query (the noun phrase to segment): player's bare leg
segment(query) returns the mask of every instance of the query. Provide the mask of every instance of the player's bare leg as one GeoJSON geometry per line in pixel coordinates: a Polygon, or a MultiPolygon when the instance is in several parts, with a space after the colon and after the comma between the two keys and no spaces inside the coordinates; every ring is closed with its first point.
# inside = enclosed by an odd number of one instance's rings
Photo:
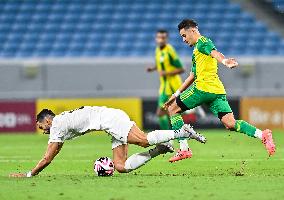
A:
{"type": "Polygon", "coordinates": [[[172,152],[175,150],[169,146],[165,143],[161,144],[159,144],[155,147],[151,149],[144,152],[134,154],[127,158],[127,145],[121,145],[113,149],[113,153],[114,165],[116,170],[121,173],[127,173],[139,168],[144,165],[148,162],[153,158],[161,154],[164,154],[168,152],[172,152]]]}
{"type": "MultiPolygon", "coordinates": [[[[164,130],[170,130],[171,128],[170,124],[170,120],[167,112],[162,108],[158,107],[157,111],[157,115],[159,118],[159,124],[161,129],[164,130]]],[[[188,144],[188,139],[180,138],[178,139],[177,139],[179,143],[179,155],[183,154],[182,155],[182,157],[187,158],[191,157],[192,154],[188,144]]],[[[170,159],[170,162],[174,162],[176,160],[174,159],[170,159]]]]}
{"type": "Polygon", "coordinates": [[[124,145],[121,145],[113,149],[113,158],[115,169],[119,172],[125,172],[125,167],[124,169],[125,163],[126,159],[127,161],[128,153],[128,145],[126,144],[122,144],[124,145]]]}
{"type": "MultiPolygon", "coordinates": [[[[195,132],[191,132],[192,130],[186,124],[179,130],[159,130],[153,131],[147,134],[142,131],[134,124],[129,133],[127,142],[130,144],[134,144],[143,147],[147,147],[152,145],[156,145],[156,147],[149,150],[145,152],[135,154],[131,156],[125,160],[125,156],[120,156],[126,153],[121,149],[125,148],[120,146],[113,149],[114,153],[114,160],[116,167],[117,171],[122,172],[129,172],[134,170],[142,166],[153,158],[161,154],[165,154],[169,152],[175,152],[170,142],[170,140],[182,137],[190,138],[196,138],[197,136],[195,132]]],[[[200,138],[200,140],[205,140],[204,136],[198,135],[200,138]]]]}
{"type": "Polygon", "coordinates": [[[222,117],[221,120],[221,121],[226,128],[226,129],[230,130],[234,130],[236,122],[235,118],[234,117],[233,113],[228,113],[222,117]]]}
{"type": "Polygon", "coordinates": [[[269,155],[270,156],[274,154],[275,152],[275,145],[273,141],[272,135],[272,131],[268,129],[262,131],[259,129],[258,129],[245,121],[241,120],[235,120],[233,113],[226,113],[221,119],[221,121],[227,129],[232,130],[238,132],[244,133],[249,136],[261,139],[269,155]]]}
{"type": "MultiPolygon", "coordinates": [[[[170,158],[169,161],[170,162],[174,162],[182,160],[187,158],[191,158],[192,156],[192,152],[188,145],[187,141],[186,140],[187,148],[188,149],[182,149],[180,148],[175,155],[170,158]]],[[[170,105],[170,107],[168,109],[169,115],[172,116],[174,114],[181,112],[181,110],[179,106],[177,105],[175,101],[170,105]]],[[[184,143],[184,140],[181,140],[181,143],[184,143]]],[[[184,144],[183,146],[185,146],[184,144]]]]}
{"type": "MultiPolygon", "coordinates": [[[[129,145],[125,144],[117,147],[113,149],[113,157],[115,168],[118,172],[123,173],[127,173],[136,169],[142,166],[152,159],[153,158],[163,153],[172,152],[173,152],[173,148],[172,150],[171,147],[167,147],[166,145],[158,145],[154,148],[142,153],[137,153],[133,155],[128,158],[128,146],[129,145]]],[[[129,134],[128,141],[131,144],[135,144],[144,147],[146,147],[150,145],[145,142],[146,137],[143,137],[146,135],[135,125],[134,125],[131,130],[129,134]]]]}
{"type": "MultiPolygon", "coordinates": [[[[177,105],[176,101],[173,101],[169,107],[168,108],[168,112],[171,120],[172,128],[174,129],[178,129],[184,125],[184,123],[180,113],[181,112],[181,108],[177,105]]],[[[169,159],[169,162],[174,162],[179,161],[183,159],[190,158],[192,157],[192,152],[190,148],[189,147],[186,149],[180,149],[174,156],[169,159]]],[[[190,129],[195,132],[192,128],[191,126],[190,129]]],[[[201,143],[205,143],[205,140],[204,142],[201,143]]]]}
{"type": "MultiPolygon", "coordinates": [[[[170,143],[163,143],[161,144],[157,144],[157,146],[145,152],[133,154],[128,159],[128,146],[127,144],[121,145],[113,149],[113,155],[114,165],[116,170],[121,173],[127,173],[132,171],[142,166],[152,159],[153,158],[161,154],[164,154],[168,152],[173,152],[174,150],[170,143]]],[[[136,139],[140,140],[142,138],[137,135],[136,134],[132,139],[136,138],[136,139]]],[[[137,131],[136,127],[133,129],[137,131]]],[[[137,144],[142,144],[140,143],[134,143],[137,144]]]]}
{"type": "Polygon", "coordinates": [[[129,133],[127,142],[130,144],[135,144],[142,147],[147,147],[152,145],[159,144],[170,141],[171,140],[179,138],[192,138],[202,143],[206,143],[206,138],[203,136],[197,133],[187,124],[183,124],[183,125],[180,129],[174,130],[157,130],[150,132],[146,134],[142,131],[135,125],[134,124],[129,133]]]}

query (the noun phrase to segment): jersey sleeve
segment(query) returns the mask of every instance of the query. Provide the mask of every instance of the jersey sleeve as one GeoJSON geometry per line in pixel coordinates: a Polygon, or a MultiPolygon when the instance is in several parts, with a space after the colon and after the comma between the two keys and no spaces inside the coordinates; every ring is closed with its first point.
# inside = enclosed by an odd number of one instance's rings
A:
{"type": "Polygon", "coordinates": [[[63,134],[62,134],[59,132],[53,129],[51,129],[50,132],[49,141],[48,139],[48,144],[54,142],[59,142],[63,143],[64,141],[64,139],[63,134]]]}
{"type": "Polygon", "coordinates": [[[211,55],[209,54],[213,51],[211,50],[216,50],[216,48],[212,41],[209,39],[202,37],[204,38],[199,39],[202,41],[198,43],[197,46],[198,51],[206,55],[211,55]]]}
{"type": "Polygon", "coordinates": [[[174,48],[172,47],[170,47],[168,53],[169,53],[169,57],[171,65],[177,68],[182,68],[183,66],[179,58],[179,57],[176,52],[174,48]]]}
{"type": "Polygon", "coordinates": [[[64,138],[64,132],[60,126],[59,126],[57,122],[56,124],[54,120],[52,126],[50,129],[50,133],[49,137],[48,144],[54,142],[59,142],[63,143],[65,139],[64,138]]]}

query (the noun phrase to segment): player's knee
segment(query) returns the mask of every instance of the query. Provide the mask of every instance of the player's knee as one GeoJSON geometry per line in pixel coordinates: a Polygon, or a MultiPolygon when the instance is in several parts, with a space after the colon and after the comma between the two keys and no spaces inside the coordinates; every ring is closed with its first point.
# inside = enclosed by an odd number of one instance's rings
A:
{"type": "Polygon", "coordinates": [[[171,116],[177,114],[176,104],[173,104],[169,106],[167,110],[169,115],[171,116]]]}
{"type": "Polygon", "coordinates": [[[123,167],[115,167],[116,171],[118,171],[120,173],[126,173],[127,172],[125,168],[123,167]]]}
{"type": "Polygon", "coordinates": [[[147,147],[149,146],[148,137],[147,139],[147,134],[146,134],[137,127],[136,127],[129,133],[127,141],[129,144],[133,144],[143,147],[147,147]]]}
{"type": "Polygon", "coordinates": [[[235,125],[236,121],[232,113],[228,113],[222,117],[221,120],[221,121],[225,127],[229,130],[233,130],[235,129],[235,125]]]}
{"type": "Polygon", "coordinates": [[[234,130],[236,121],[234,120],[236,119],[232,119],[224,121],[223,122],[223,123],[226,128],[226,129],[230,130],[234,130]]]}
{"type": "Polygon", "coordinates": [[[125,165],[126,164],[122,162],[118,162],[114,161],[114,165],[117,172],[118,171],[120,173],[126,173],[125,165]]]}
{"type": "Polygon", "coordinates": [[[140,136],[139,140],[138,145],[145,148],[149,147],[149,143],[147,137],[147,136],[148,135],[144,134],[140,136]]]}
{"type": "Polygon", "coordinates": [[[147,139],[147,137],[144,139],[140,140],[137,144],[138,146],[146,148],[150,146],[149,143],[147,139]]]}
{"type": "Polygon", "coordinates": [[[160,108],[158,108],[156,112],[156,114],[159,118],[160,117],[166,114],[166,112],[160,108]]]}

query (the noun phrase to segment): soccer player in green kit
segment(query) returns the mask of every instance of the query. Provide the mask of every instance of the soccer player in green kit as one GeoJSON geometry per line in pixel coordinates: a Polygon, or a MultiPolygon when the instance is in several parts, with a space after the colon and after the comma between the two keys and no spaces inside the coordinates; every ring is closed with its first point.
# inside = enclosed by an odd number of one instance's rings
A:
{"type": "Polygon", "coordinates": [[[217,62],[221,63],[231,69],[237,67],[238,65],[237,61],[233,58],[225,58],[225,56],[217,50],[215,46],[211,40],[201,35],[198,29],[198,25],[194,20],[188,19],[184,19],[178,26],[179,32],[185,43],[194,48],[192,58],[192,69],[188,77],[181,86],[171,97],[165,104],[164,106],[168,111],[173,129],[179,129],[184,123],[180,113],[193,108],[202,104],[206,104],[216,117],[218,117],[225,127],[229,130],[243,133],[251,137],[261,139],[270,157],[275,153],[275,145],[272,136],[272,131],[268,129],[262,131],[245,121],[235,119],[227,99],[224,87],[217,74],[218,67],[217,62]]]}
{"type": "MultiPolygon", "coordinates": [[[[184,73],[184,69],[178,55],[172,45],[168,44],[168,31],[163,29],[157,30],[155,39],[157,45],[155,53],[155,67],[148,67],[147,70],[149,72],[158,71],[160,78],[160,84],[158,104],[157,113],[156,111],[159,121],[160,129],[167,130],[171,129],[170,125],[170,121],[169,117],[167,113],[163,108],[163,106],[171,96],[182,84],[182,80],[180,74],[184,73]]],[[[168,161],[173,162],[182,159],[190,158],[192,156],[191,149],[189,148],[187,140],[180,138],[179,140],[180,148],[178,152],[179,156],[174,156],[168,161]]]]}

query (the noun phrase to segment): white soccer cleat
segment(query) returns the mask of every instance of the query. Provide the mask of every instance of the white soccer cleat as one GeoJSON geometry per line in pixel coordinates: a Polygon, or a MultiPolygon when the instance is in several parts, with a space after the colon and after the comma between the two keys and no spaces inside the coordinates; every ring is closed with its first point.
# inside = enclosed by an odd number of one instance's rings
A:
{"type": "Polygon", "coordinates": [[[188,137],[196,140],[199,142],[204,143],[206,143],[206,137],[202,135],[201,134],[196,132],[190,124],[184,124],[180,130],[184,132],[189,134],[188,137]]]}

